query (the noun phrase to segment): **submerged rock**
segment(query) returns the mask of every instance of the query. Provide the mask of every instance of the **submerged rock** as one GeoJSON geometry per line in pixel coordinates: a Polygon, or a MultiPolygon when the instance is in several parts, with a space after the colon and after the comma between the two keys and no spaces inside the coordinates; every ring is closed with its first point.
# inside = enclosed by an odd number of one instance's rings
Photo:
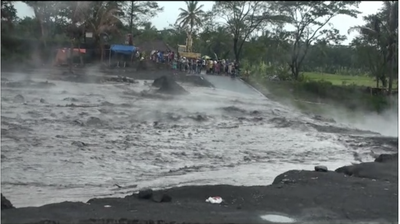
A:
{"type": "Polygon", "coordinates": [[[227,106],[229,107],[224,107],[221,109],[227,112],[229,112],[236,113],[234,112],[245,113],[246,111],[246,110],[239,108],[235,106],[227,106]]]}
{"type": "Polygon", "coordinates": [[[123,76],[118,76],[116,77],[109,77],[104,80],[106,81],[113,82],[117,82],[132,83],[137,83],[139,82],[131,78],[123,76]]]}
{"type": "Polygon", "coordinates": [[[89,117],[86,122],[86,125],[89,126],[101,126],[103,122],[101,121],[102,120],[96,117],[89,117]]]}
{"type": "Polygon", "coordinates": [[[189,115],[188,118],[190,118],[194,120],[199,122],[203,121],[207,121],[208,119],[206,115],[196,114],[198,115],[189,115]]]}
{"type": "Polygon", "coordinates": [[[25,101],[24,97],[21,95],[19,94],[15,96],[13,100],[14,103],[24,103],[25,101]]]}
{"type": "Polygon", "coordinates": [[[80,101],[78,99],[71,97],[66,97],[68,98],[64,98],[63,101],[77,102],[80,101]]]}
{"type": "Polygon", "coordinates": [[[178,95],[182,94],[186,94],[190,93],[188,92],[181,86],[174,81],[171,77],[166,76],[162,76],[156,79],[155,79],[152,85],[152,86],[157,87],[159,88],[158,92],[162,93],[178,95]]]}
{"type": "Polygon", "coordinates": [[[79,147],[83,147],[88,145],[87,144],[83,142],[79,141],[73,141],[71,144],[71,145],[79,147]]]}
{"type": "Polygon", "coordinates": [[[336,123],[336,121],[332,118],[327,118],[320,115],[314,115],[313,119],[319,121],[334,123],[336,123]]]}

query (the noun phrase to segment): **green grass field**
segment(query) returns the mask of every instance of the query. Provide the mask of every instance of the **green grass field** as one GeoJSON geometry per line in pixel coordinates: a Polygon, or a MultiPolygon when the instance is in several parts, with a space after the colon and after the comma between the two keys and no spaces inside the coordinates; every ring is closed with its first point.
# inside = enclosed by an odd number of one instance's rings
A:
{"type": "Polygon", "coordinates": [[[351,76],[335,74],[320,73],[314,72],[305,72],[304,74],[305,78],[314,81],[318,81],[322,80],[330,82],[334,85],[352,85],[352,84],[360,86],[367,86],[374,87],[376,86],[376,82],[372,77],[364,76],[351,76]]]}

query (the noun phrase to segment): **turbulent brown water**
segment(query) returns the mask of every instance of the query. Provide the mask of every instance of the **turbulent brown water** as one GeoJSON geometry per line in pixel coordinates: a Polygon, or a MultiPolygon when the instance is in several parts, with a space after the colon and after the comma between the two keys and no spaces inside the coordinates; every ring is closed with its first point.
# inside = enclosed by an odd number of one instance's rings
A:
{"type": "Polygon", "coordinates": [[[308,116],[256,94],[235,92],[218,88],[214,89],[182,84],[191,94],[183,96],[140,94],[143,90],[151,90],[150,82],[142,81],[136,84],[116,83],[90,84],[59,81],[50,81],[56,85],[34,86],[13,86],[2,82],[1,127],[2,192],[17,206],[35,206],[53,202],[83,200],[95,197],[119,196],[133,192],[145,187],[162,188],[185,185],[220,184],[247,185],[269,185],[275,176],[290,169],[313,169],[313,165],[326,165],[332,169],[354,162],[353,152],[359,152],[365,160],[373,160],[368,154],[371,148],[378,153],[393,150],[391,145],[382,145],[383,137],[376,133],[360,130],[319,117],[308,116]]]}

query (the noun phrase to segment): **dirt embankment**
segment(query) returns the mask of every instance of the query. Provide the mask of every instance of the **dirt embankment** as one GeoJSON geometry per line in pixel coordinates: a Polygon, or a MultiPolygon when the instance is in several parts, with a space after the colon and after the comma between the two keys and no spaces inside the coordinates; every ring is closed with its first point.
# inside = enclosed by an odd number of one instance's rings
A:
{"type": "Polygon", "coordinates": [[[292,170],[277,176],[271,185],[246,187],[225,185],[207,186],[189,186],[157,191],[143,190],[137,194],[129,195],[124,198],[113,198],[91,199],[87,203],[77,202],[67,202],[45,205],[40,207],[12,208],[11,204],[2,197],[2,223],[150,223],[282,223],[282,221],[289,223],[355,223],[365,221],[383,223],[396,222],[398,218],[398,154],[379,156],[375,162],[364,163],[339,168],[335,171],[308,171],[292,170]],[[211,204],[204,201],[211,196],[220,196],[224,201],[220,204],[211,204]]]}

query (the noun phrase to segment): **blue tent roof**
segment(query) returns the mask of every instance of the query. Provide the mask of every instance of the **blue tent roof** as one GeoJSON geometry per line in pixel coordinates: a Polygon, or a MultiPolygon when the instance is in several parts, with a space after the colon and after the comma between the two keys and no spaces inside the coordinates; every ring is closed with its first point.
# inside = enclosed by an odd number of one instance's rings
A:
{"type": "Polygon", "coordinates": [[[138,49],[134,46],[128,45],[111,45],[110,50],[116,52],[116,53],[127,54],[129,55],[136,51],[138,49]]]}

